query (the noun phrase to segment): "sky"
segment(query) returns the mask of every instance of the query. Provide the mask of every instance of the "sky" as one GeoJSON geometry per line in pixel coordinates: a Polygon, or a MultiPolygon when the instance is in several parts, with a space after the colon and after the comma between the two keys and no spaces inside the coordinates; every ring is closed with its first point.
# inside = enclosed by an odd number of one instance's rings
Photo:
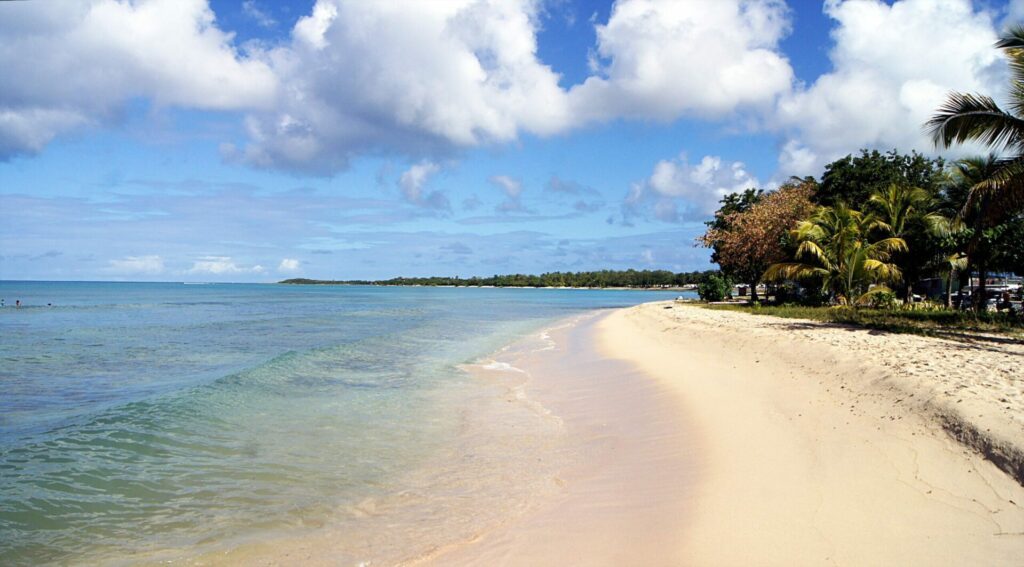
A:
{"type": "Polygon", "coordinates": [[[750,187],[773,189],[792,175],[821,177],[825,164],[863,148],[960,157],[978,148],[937,151],[921,127],[950,91],[987,93],[1000,99],[1006,89],[1007,66],[993,44],[1008,25],[1024,21],[1024,0],[617,0],[457,0],[372,2],[364,0],[31,0],[0,5],[0,280],[269,281],[287,278],[374,279],[401,276],[460,276],[627,268],[684,271],[712,269],[708,251],[694,244],[723,195],[750,187]]]}

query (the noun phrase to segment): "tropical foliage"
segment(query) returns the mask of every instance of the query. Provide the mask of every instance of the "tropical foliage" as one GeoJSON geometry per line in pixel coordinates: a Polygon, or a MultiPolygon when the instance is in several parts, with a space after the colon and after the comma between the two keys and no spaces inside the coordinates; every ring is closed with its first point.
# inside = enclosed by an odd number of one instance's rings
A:
{"type": "MultiPolygon", "coordinates": [[[[752,301],[758,300],[756,287],[768,266],[786,259],[789,233],[798,223],[815,209],[811,201],[817,185],[813,180],[794,179],[776,191],[756,194],[749,190],[745,195],[757,195],[757,199],[748,206],[735,211],[717,215],[704,235],[697,240],[702,244],[714,250],[713,256],[724,274],[738,281],[750,284],[752,291],[752,301]]],[[[723,209],[731,204],[726,198],[723,209]]]]}
{"type": "Polygon", "coordinates": [[[858,209],[873,193],[885,190],[894,185],[901,187],[917,187],[933,194],[941,182],[944,163],[941,159],[930,159],[915,152],[903,155],[894,149],[883,154],[876,150],[870,151],[862,150],[859,156],[848,155],[825,166],[820,186],[814,197],[815,204],[831,206],[841,202],[858,209]]]}
{"type": "Polygon", "coordinates": [[[840,203],[832,207],[820,207],[810,218],[799,223],[793,233],[798,245],[794,261],[775,263],[764,274],[765,281],[800,280],[819,280],[823,290],[830,292],[838,303],[844,305],[861,304],[869,300],[872,294],[891,290],[875,284],[899,281],[901,277],[900,269],[891,261],[893,253],[907,250],[903,238],[893,236],[872,240],[872,234],[879,225],[877,219],[840,203]]]}

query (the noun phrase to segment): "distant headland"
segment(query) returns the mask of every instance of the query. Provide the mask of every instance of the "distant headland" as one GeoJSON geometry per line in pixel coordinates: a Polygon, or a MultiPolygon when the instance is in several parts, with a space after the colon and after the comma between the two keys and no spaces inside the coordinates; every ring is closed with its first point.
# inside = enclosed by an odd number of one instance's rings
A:
{"type": "Polygon", "coordinates": [[[584,272],[553,272],[536,275],[514,274],[464,278],[458,277],[398,277],[385,280],[322,280],[303,278],[286,279],[278,283],[297,285],[363,285],[388,286],[480,287],[524,287],[547,288],[618,288],[641,289],[690,289],[716,270],[674,273],[666,270],[630,270],[607,270],[584,272]]]}

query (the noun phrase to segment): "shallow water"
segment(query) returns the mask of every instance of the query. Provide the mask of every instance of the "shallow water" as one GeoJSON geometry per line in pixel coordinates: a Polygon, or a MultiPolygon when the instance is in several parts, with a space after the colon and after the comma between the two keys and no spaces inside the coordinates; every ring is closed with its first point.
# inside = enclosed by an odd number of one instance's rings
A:
{"type": "MultiPolygon", "coordinates": [[[[0,557],[12,564],[180,559],[214,552],[266,538],[300,537],[319,529],[342,535],[335,559],[381,558],[385,548],[402,557],[402,544],[436,545],[481,517],[451,512],[471,501],[499,498],[493,479],[518,472],[501,455],[559,442],[558,421],[525,403],[508,403],[516,381],[479,381],[459,368],[544,325],[574,313],[673,297],[678,293],[562,290],[334,287],[319,286],[0,282],[0,362],[0,557]],[[496,430],[522,432],[497,441],[496,430]]],[[[519,502],[511,489],[502,500],[510,507],[519,502]]],[[[536,489],[526,481],[514,484],[524,492],[536,489]]]]}

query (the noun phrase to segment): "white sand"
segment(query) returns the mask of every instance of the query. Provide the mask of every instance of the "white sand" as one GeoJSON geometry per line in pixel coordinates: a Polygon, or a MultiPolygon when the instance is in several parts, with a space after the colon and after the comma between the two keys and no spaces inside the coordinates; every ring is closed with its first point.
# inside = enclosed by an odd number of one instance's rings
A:
{"type": "Polygon", "coordinates": [[[613,313],[602,324],[603,347],[610,356],[631,361],[656,380],[671,387],[699,427],[701,475],[694,501],[693,519],[678,536],[688,565],[1024,565],[1024,489],[1006,473],[950,437],[937,417],[941,411],[1011,446],[1024,442],[1022,419],[1024,345],[988,343],[977,345],[703,309],[657,302],[613,313]]]}

